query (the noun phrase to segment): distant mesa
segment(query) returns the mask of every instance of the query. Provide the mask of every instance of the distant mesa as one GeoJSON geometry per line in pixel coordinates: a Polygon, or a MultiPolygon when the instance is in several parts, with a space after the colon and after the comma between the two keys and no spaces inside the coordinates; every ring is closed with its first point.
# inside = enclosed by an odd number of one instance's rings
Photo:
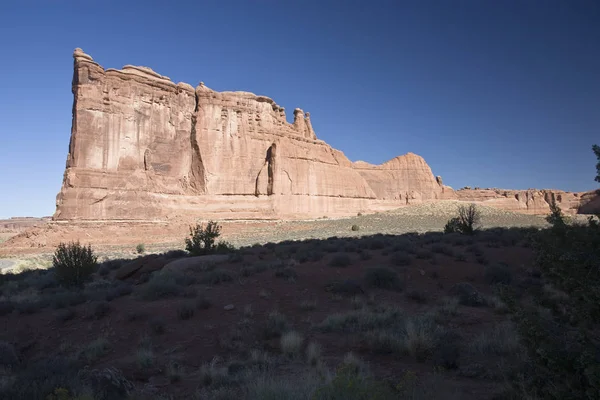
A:
{"type": "Polygon", "coordinates": [[[492,189],[455,191],[434,174],[423,158],[410,152],[379,165],[350,161],[346,156],[317,137],[309,113],[299,108],[294,109],[292,125],[287,122],[285,109],[268,97],[246,92],[216,92],[202,82],[195,88],[184,82],[177,83],[147,67],[127,65],[121,69],[105,69],[79,47],[73,53],[74,67],[72,90],[74,96],[73,123],[62,188],[57,196],[55,220],[166,220],[174,218],[259,219],[294,219],[354,215],[358,212],[382,211],[418,203],[448,200],[477,201],[504,209],[536,214],[548,212],[548,202],[553,196],[567,213],[575,213],[583,202],[589,202],[588,194],[538,190],[516,191],[492,189]]]}

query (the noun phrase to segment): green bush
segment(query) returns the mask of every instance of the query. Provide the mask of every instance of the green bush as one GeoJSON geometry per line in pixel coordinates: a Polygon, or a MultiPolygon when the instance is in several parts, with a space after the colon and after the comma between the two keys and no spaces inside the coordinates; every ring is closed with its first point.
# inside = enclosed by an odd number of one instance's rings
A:
{"type": "Polygon", "coordinates": [[[455,218],[452,218],[445,224],[444,229],[444,233],[451,233],[460,232],[461,230],[461,226],[460,219],[457,217],[453,217],[455,218]]]}
{"type": "MultiPolygon", "coordinates": [[[[551,213],[547,219],[553,226],[532,235],[532,244],[536,257],[536,266],[541,270],[543,280],[565,294],[561,296],[552,296],[544,291],[533,291],[534,303],[541,305],[537,307],[519,302],[515,292],[504,286],[500,286],[500,294],[513,316],[530,360],[528,367],[523,369],[521,382],[514,389],[517,395],[532,394],[541,399],[600,399],[600,276],[598,269],[600,258],[600,225],[591,218],[587,225],[569,225],[553,199],[551,203],[551,213]]],[[[594,145],[593,149],[600,163],[600,148],[594,145]]],[[[595,179],[600,182],[600,175],[595,179]]]]}
{"type": "Polygon", "coordinates": [[[145,252],[145,245],[142,243],[141,243],[136,246],[136,250],[138,254],[141,254],[145,252]]]}
{"type": "Polygon", "coordinates": [[[60,243],[53,256],[53,265],[56,278],[58,282],[65,286],[71,287],[74,286],[82,286],[91,276],[97,266],[97,258],[94,254],[89,244],[87,247],[79,244],[79,242],[73,242],[68,244],[60,243]]]}
{"type": "Polygon", "coordinates": [[[216,249],[215,242],[220,235],[221,230],[221,226],[214,221],[209,221],[206,228],[201,224],[197,224],[195,227],[190,227],[190,238],[186,238],[185,242],[186,244],[186,249],[191,255],[196,256],[214,253],[216,249]]]}
{"type": "Polygon", "coordinates": [[[202,224],[198,224],[194,227],[190,227],[190,237],[185,239],[186,249],[192,256],[197,256],[211,254],[224,254],[229,253],[235,250],[235,248],[231,243],[224,241],[220,241],[216,244],[216,239],[220,236],[221,228],[215,221],[209,221],[205,228],[202,224]]]}

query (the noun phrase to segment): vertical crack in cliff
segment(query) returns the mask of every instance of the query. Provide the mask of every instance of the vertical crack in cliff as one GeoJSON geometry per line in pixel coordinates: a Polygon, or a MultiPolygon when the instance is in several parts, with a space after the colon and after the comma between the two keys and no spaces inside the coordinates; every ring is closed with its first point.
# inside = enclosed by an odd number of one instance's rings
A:
{"type": "Polygon", "coordinates": [[[274,142],[267,151],[266,160],[268,164],[268,176],[267,195],[273,195],[274,179],[275,163],[276,149],[276,145],[274,142]]]}
{"type": "Polygon", "coordinates": [[[199,108],[199,101],[198,94],[195,92],[195,103],[194,112],[191,118],[190,135],[190,140],[192,152],[191,170],[190,174],[192,178],[190,181],[190,185],[197,193],[206,194],[206,186],[205,171],[199,146],[196,133],[196,125],[199,108]]]}
{"type": "Polygon", "coordinates": [[[264,188],[261,188],[261,177],[266,166],[267,172],[267,180],[266,193],[269,197],[274,194],[274,184],[276,148],[276,144],[274,142],[267,150],[264,163],[259,172],[256,178],[255,183],[255,196],[259,196],[264,190],[264,188]]]}

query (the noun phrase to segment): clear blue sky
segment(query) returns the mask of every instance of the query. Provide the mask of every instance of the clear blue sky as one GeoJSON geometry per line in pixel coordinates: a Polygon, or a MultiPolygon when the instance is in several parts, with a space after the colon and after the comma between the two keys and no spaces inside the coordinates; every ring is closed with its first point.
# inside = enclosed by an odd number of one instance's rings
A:
{"type": "Polygon", "coordinates": [[[214,90],[242,90],[267,95],[291,112],[297,106],[309,112],[318,137],[344,152],[351,159],[379,163],[410,151],[423,156],[436,174],[452,187],[473,186],[524,189],[532,187],[582,191],[596,188],[592,143],[600,143],[600,2],[593,0],[509,0],[319,1],[263,0],[217,1],[118,1],[4,0],[0,6],[0,75],[0,217],[51,215],[55,209],[55,197],[60,188],[68,149],[72,106],[72,51],[79,46],[104,67],[119,68],[126,64],[143,65],[169,77],[195,85],[202,81],[214,90]]]}

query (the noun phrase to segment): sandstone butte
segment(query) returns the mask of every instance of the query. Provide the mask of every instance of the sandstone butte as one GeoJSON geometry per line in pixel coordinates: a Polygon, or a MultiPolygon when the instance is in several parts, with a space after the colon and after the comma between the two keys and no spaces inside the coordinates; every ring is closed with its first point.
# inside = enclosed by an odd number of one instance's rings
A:
{"type": "Polygon", "coordinates": [[[508,210],[537,214],[548,213],[548,202],[553,197],[566,212],[572,214],[594,197],[594,193],[574,193],[551,190],[454,190],[436,177],[422,157],[410,152],[377,166],[362,161],[352,162],[342,153],[317,138],[308,112],[295,108],[293,124],[287,122],[285,109],[267,97],[247,92],[216,92],[201,83],[195,88],[186,83],[176,83],[149,68],[127,65],[120,70],[103,68],[79,48],[74,51],[74,74],[72,84],[74,99],[71,137],[62,187],[57,197],[54,220],[167,220],[176,218],[255,219],[292,219],[355,215],[359,212],[383,211],[413,204],[443,200],[460,200],[478,202],[508,210]]]}

